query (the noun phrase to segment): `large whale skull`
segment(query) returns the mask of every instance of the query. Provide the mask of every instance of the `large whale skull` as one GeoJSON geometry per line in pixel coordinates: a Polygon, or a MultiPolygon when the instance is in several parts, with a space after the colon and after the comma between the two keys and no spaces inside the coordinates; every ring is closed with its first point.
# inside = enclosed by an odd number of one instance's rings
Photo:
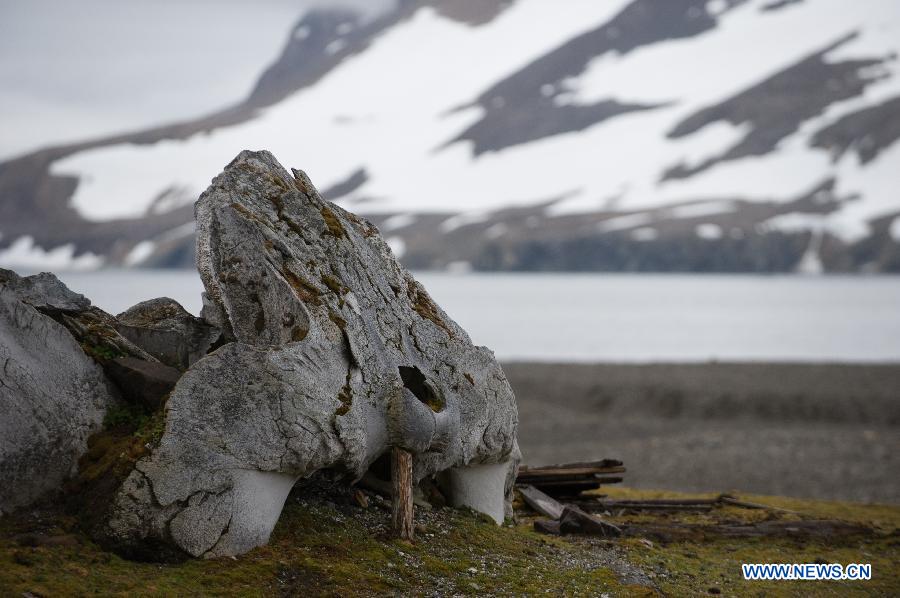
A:
{"type": "Polygon", "coordinates": [[[182,378],[168,400],[165,431],[153,454],[139,461],[116,494],[104,535],[125,551],[162,542],[194,556],[234,555],[266,543],[290,489],[297,480],[323,468],[345,471],[355,479],[363,475],[375,460],[396,446],[413,453],[414,480],[441,473],[452,505],[468,505],[502,521],[506,496],[518,456],[516,440],[517,414],[513,392],[490,350],[474,346],[465,332],[434,303],[425,290],[397,261],[373,225],[321,199],[305,174],[295,170],[292,177],[270,153],[244,151],[218,175],[196,203],[198,266],[205,288],[203,317],[220,327],[231,341],[195,364],[182,378]]]}

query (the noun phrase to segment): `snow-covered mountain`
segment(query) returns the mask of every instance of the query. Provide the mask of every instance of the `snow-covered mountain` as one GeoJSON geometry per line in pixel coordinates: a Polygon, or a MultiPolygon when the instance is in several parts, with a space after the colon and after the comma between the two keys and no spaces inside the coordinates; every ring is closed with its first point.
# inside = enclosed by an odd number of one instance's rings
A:
{"type": "Polygon", "coordinates": [[[280,58],[264,72],[247,100],[202,119],[38,152],[0,164],[0,264],[58,268],[109,265],[186,265],[192,262],[192,201],[242,148],[269,149],[288,166],[303,168],[329,198],[375,222],[410,267],[536,270],[773,271],[900,271],[900,65],[900,4],[895,0],[570,0],[406,0],[390,12],[373,18],[338,9],[309,12],[294,28],[280,58]]]}

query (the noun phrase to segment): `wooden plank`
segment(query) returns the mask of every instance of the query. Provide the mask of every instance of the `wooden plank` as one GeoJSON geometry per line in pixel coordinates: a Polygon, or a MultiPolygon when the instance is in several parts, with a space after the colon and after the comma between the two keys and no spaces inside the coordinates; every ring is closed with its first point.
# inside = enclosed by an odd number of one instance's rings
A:
{"type": "Polygon", "coordinates": [[[531,471],[539,469],[567,469],[590,468],[596,468],[615,467],[622,466],[623,462],[619,460],[609,459],[603,459],[603,460],[580,462],[546,465],[548,466],[532,466],[524,465],[520,466],[519,471],[531,471]]]}
{"type": "Polygon", "coordinates": [[[621,502],[615,501],[602,501],[598,500],[594,501],[581,500],[579,501],[573,501],[576,505],[590,512],[610,510],[630,509],[635,510],[680,511],[684,511],[705,512],[710,511],[714,508],[715,504],[669,504],[645,503],[626,501],[621,502]]]}
{"type": "Polygon", "coordinates": [[[516,483],[522,485],[533,485],[537,487],[547,485],[558,485],[588,483],[598,484],[607,483],[616,483],[624,478],[620,476],[604,476],[599,474],[590,476],[564,476],[530,477],[517,478],[516,483]]]}
{"type": "Polygon", "coordinates": [[[596,484],[587,484],[589,485],[572,486],[574,485],[560,486],[543,485],[537,488],[550,496],[559,497],[566,496],[573,497],[577,496],[584,491],[595,490],[600,487],[596,484]]]}
{"type": "Polygon", "coordinates": [[[543,492],[531,486],[523,486],[518,489],[525,501],[532,509],[541,514],[554,519],[559,519],[562,514],[564,507],[557,501],[543,492]]]}
{"type": "Polygon", "coordinates": [[[559,529],[562,534],[573,534],[590,535],[604,537],[613,537],[621,535],[622,531],[619,527],[604,521],[597,517],[572,506],[566,506],[559,521],[559,529]]]}
{"type": "Polygon", "coordinates": [[[762,509],[783,512],[797,515],[801,514],[796,511],[778,507],[771,506],[763,504],[739,500],[727,495],[723,495],[718,499],[721,503],[751,509],[762,509]]]}
{"type": "Polygon", "coordinates": [[[565,479],[542,482],[529,482],[529,484],[538,487],[575,487],[579,486],[596,487],[602,484],[608,484],[619,483],[623,481],[622,477],[616,476],[614,477],[601,477],[584,479],[568,480],[565,479]]]}
{"type": "Polygon", "coordinates": [[[612,466],[610,467],[594,467],[572,468],[537,468],[524,471],[520,469],[517,478],[558,477],[590,476],[597,474],[607,474],[624,473],[627,469],[622,466],[612,466]]]}
{"type": "Polygon", "coordinates": [[[536,519],[533,524],[534,530],[539,533],[555,535],[560,535],[560,524],[558,520],[536,519]]]}
{"type": "Polygon", "coordinates": [[[772,537],[818,538],[828,540],[833,540],[840,537],[855,536],[865,537],[875,535],[877,531],[864,525],[834,520],[802,520],[798,521],[765,521],[749,524],[724,524],[714,525],[692,524],[659,524],[653,525],[625,523],[620,526],[624,535],[651,538],[665,542],[684,540],[697,541],[719,537],[741,538],[772,537]]]}
{"type": "Polygon", "coordinates": [[[709,499],[625,499],[612,501],[620,505],[637,504],[674,505],[714,505],[720,502],[719,498],[711,498],[709,499]]]}
{"type": "Polygon", "coordinates": [[[412,541],[414,537],[413,475],[412,468],[412,454],[402,448],[393,447],[391,458],[391,470],[393,489],[392,519],[394,535],[402,539],[412,541]]]}

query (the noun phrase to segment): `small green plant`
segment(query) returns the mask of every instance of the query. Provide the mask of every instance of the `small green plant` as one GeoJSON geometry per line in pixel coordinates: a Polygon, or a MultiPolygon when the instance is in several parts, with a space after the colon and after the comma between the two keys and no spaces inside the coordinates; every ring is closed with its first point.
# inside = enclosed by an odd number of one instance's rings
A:
{"type": "Polygon", "coordinates": [[[144,425],[150,418],[143,408],[135,405],[127,404],[112,406],[105,415],[103,424],[105,429],[113,429],[124,428],[136,431],[144,426],[144,425]]]}
{"type": "Polygon", "coordinates": [[[106,361],[110,361],[125,355],[113,347],[106,345],[96,345],[88,343],[84,343],[82,347],[85,352],[96,360],[106,361]]]}

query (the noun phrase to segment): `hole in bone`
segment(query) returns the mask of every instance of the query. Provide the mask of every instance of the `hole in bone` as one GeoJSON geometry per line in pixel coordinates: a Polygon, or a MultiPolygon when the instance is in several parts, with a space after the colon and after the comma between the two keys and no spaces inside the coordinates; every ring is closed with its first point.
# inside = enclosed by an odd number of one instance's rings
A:
{"type": "Polygon", "coordinates": [[[369,467],[368,472],[378,479],[388,482],[391,480],[391,460],[390,449],[378,457],[369,467]]]}
{"type": "Polygon", "coordinates": [[[424,374],[416,366],[399,366],[398,369],[405,387],[411,391],[418,400],[429,407],[432,411],[437,412],[442,411],[445,405],[443,400],[428,382],[424,374]]]}

